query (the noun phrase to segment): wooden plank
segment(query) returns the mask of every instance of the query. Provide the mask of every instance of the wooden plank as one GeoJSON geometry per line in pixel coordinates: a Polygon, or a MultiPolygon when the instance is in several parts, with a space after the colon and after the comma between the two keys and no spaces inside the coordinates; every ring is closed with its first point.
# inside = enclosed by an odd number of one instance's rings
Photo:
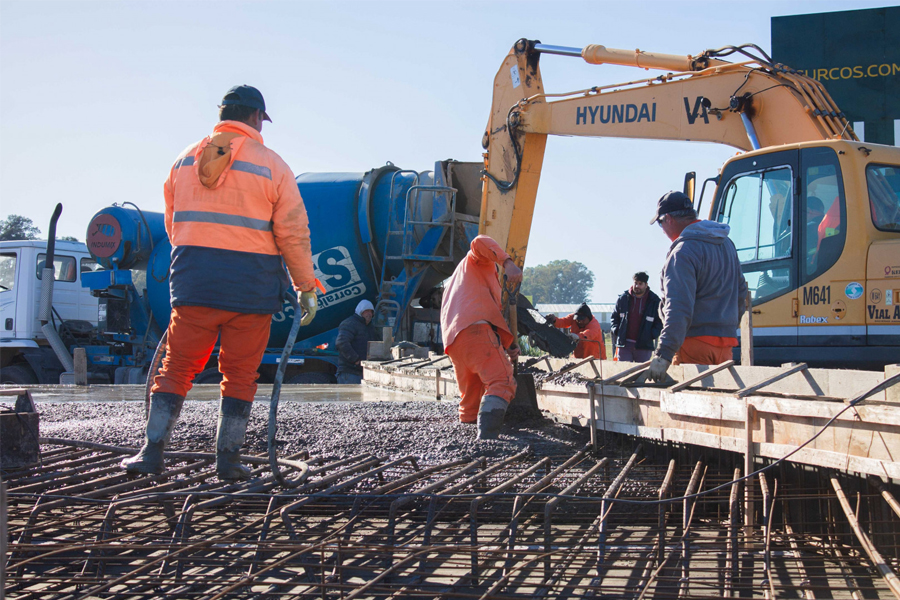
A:
{"type": "Polygon", "coordinates": [[[27,393],[26,388],[4,388],[0,390],[0,396],[18,396],[27,393]]]}
{"type": "Polygon", "coordinates": [[[689,416],[718,421],[743,421],[745,417],[745,402],[729,396],[704,394],[700,393],[671,393],[667,392],[660,395],[660,409],[666,413],[689,416]]]}
{"type": "Polygon", "coordinates": [[[85,348],[75,348],[73,356],[74,374],[74,381],[75,385],[84,386],[88,385],[87,374],[87,362],[85,348]]]}
{"type": "Polygon", "coordinates": [[[854,396],[853,398],[846,400],[849,404],[854,405],[877,393],[895,385],[900,382],[900,373],[887,378],[883,381],[854,396]]]}
{"type": "Polygon", "coordinates": [[[741,338],[740,343],[741,366],[753,366],[754,362],[753,343],[753,334],[752,315],[753,311],[752,304],[752,294],[748,289],[745,299],[746,310],[741,318],[740,325],[741,338]]]}
{"type": "Polygon", "coordinates": [[[682,390],[697,382],[702,380],[718,372],[731,367],[735,364],[733,360],[729,360],[700,373],[697,375],[673,386],[669,388],[669,392],[677,392],[682,390]]]}
{"type": "Polygon", "coordinates": [[[739,397],[744,397],[769,385],[787,377],[797,372],[805,370],[808,368],[806,363],[800,363],[783,370],[779,373],[760,382],[737,391],[736,395],[739,397]]]}
{"type": "Polygon", "coordinates": [[[601,385],[605,385],[614,383],[627,376],[640,371],[647,369],[651,363],[651,361],[646,361],[623,371],[598,383],[601,385]]]}

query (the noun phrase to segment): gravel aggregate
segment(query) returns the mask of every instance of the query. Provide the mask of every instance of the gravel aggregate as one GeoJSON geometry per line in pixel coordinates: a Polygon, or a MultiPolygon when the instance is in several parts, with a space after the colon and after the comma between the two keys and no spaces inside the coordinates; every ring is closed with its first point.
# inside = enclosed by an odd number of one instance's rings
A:
{"type": "MultiPolygon", "coordinates": [[[[478,441],[476,425],[458,423],[457,403],[450,401],[413,400],[407,401],[363,402],[281,402],[279,406],[277,442],[279,455],[284,456],[307,449],[311,456],[343,457],[365,452],[386,458],[396,458],[410,453],[429,465],[470,456],[484,456],[500,458],[514,454],[530,446],[536,456],[556,456],[570,454],[589,442],[589,431],[542,419],[505,425],[498,440],[478,441]]],[[[40,406],[41,419],[40,436],[82,440],[112,445],[138,447],[143,441],[144,407],[142,402],[43,402],[40,406]]],[[[168,447],[173,450],[210,451],[214,449],[218,402],[194,401],[188,399],[168,447]]],[[[263,453],[267,450],[268,402],[256,400],[252,411],[244,451],[248,453],[263,453]]]]}

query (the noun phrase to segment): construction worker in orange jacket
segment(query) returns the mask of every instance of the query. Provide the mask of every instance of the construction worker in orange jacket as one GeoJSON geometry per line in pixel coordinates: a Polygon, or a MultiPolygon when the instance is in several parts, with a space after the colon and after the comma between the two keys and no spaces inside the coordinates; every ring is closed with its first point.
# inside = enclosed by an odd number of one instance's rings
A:
{"type": "Polygon", "coordinates": [[[496,266],[502,266],[508,282],[513,285],[522,282],[522,272],[499,245],[490,237],[481,234],[471,242],[470,250],[457,267],[445,286],[441,304],[440,324],[445,352],[450,356],[462,398],[459,408],[460,421],[464,423],[478,423],[479,439],[493,439],[498,437],[509,402],[515,397],[516,383],[510,359],[518,358],[517,337],[511,333],[501,311],[501,289],[496,266]]]}
{"type": "Polygon", "coordinates": [[[269,337],[272,315],[280,311],[290,283],[282,263],[287,265],[295,290],[299,292],[304,326],[315,318],[317,302],[307,214],[292,171],[277,154],[263,145],[262,121],[270,121],[261,92],[243,84],[226,92],[213,133],[182,152],[172,166],[164,187],[166,228],[172,247],[170,290],[172,309],[168,332],[166,357],[152,387],[145,442],[139,453],[122,464],[131,473],[163,473],[163,452],[195,375],[204,368],[218,339],[220,338],[219,369],[223,376],[216,442],[217,474],[223,480],[246,479],[251,472],[240,464],[240,454],[256,388],[257,371],[269,337]]]}
{"type": "Polygon", "coordinates": [[[578,359],[591,357],[606,360],[607,356],[604,338],[601,326],[585,302],[575,312],[565,317],[557,317],[551,314],[545,318],[548,322],[558,328],[569,328],[571,337],[574,341],[578,342],[574,352],[574,357],[578,359]]]}

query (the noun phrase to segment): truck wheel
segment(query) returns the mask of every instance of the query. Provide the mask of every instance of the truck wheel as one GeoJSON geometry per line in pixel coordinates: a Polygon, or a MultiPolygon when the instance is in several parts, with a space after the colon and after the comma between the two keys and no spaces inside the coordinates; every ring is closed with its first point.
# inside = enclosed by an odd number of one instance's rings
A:
{"type": "Polygon", "coordinates": [[[202,371],[196,375],[193,381],[194,384],[217,384],[222,382],[223,376],[219,371],[217,367],[209,368],[202,371]]]}
{"type": "Polygon", "coordinates": [[[336,379],[330,374],[322,372],[302,372],[291,377],[287,384],[332,384],[336,383],[336,379]]]}
{"type": "Polygon", "coordinates": [[[39,383],[38,379],[31,368],[27,365],[23,364],[14,364],[0,369],[0,383],[7,385],[35,385],[39,383]]]}

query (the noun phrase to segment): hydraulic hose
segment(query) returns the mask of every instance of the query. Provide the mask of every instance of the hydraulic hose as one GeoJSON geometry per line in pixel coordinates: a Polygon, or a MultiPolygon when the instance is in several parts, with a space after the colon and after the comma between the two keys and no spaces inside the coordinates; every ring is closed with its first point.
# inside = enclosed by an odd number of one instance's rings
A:
{"type": "Polygon", "coordinates": [[[153,381],[161,365],[167,346],[167,328],[163,333],[157,346],[151,361],[148,372],[147,379],[145,385],[145,419],[149,419],[150,401],[150,397],[153,381]]]}
{"type": "Polygon", "coordinates": [[[285,459],[278,459],[276,447],[277,419],[278,406],[281,388],[284,376],[295,341],[299,331],[301,319],[301,309],[296,295],[291,289],[286,295],[294,310],[294,319],[280,359],[274,380],[270,402],[268,429],[268,454],[271,471],[278,482],[282,487],[291,488],[297,487],[307,479],[309,472],[307,463],[300,461],[292,461],[285,459]],[[299,470],[300,474],[295,480],[288,480],[281,472],[279,464],[290,466],[299,470]]]}

